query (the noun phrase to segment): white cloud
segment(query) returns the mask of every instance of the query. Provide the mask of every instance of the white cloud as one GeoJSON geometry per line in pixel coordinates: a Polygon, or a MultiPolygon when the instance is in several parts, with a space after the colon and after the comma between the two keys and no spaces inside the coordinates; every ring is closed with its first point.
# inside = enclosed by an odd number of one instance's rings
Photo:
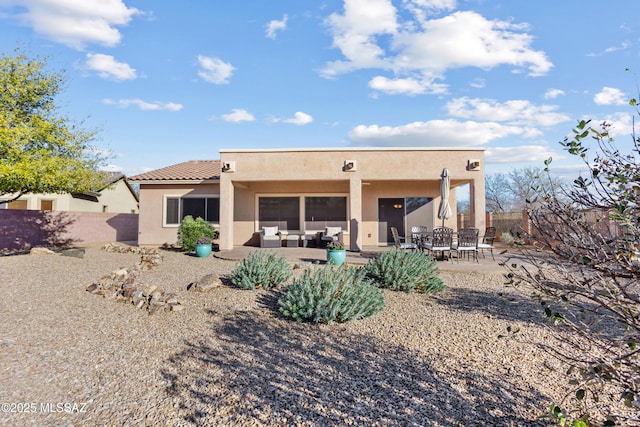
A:
{"type": "Polygon", "coordinates": [[[288,19],[288,15],[285,14],[282,20],[278,21],[279,20],[274,20],[270,21],[267,25],[266,31],[266,35],[268,38],[275,39],[278,31],[282,31],[286,29],[288,19]]]}
{"type": "Polygon", "coordinates": [[[566,95],[564,91],[559,89],[558,89],[553,88],[549,89],[545,92],[544,97],[546,99],[554,99],[562,95],[566,95]]]}
{"type": "Polygon", "coordinates": [[[486,80],[481,78],[477,78],[475,79],[469,83],[470,86],[474,88],[478,88],[478,89],[486,87],[486,80]]]}
{"type": "Polygon", "coordinates": [[[349,138],[355,145],[374,146],[414,146],[437,147],[459,147],[482,146],[496,139],[511,136],[519,136],[525,138],[533,137],[538,135],[524,128],[516,126],[508,126],[493,122],[460,121],[450,119],[446,120],[434,120],[423,122],[415,122],[399,126],[358,125],[349,132],[349,138]]]}
{"type": "Polygon", "coordinates": [[[198,75],[206,81],[215,84],[228,84],[235,68],[230,63],[226,63],[218,58],[210,57],[199,55],[198,58],[198,62],[201,69],[198,71],[198,75]]]}
{"type": "Polygon", "coordinates": [[[149,102],[138,99],[121,99],[116,101],[108,98],[103,100],[103,103],[107,105],[115,105],[121,108],[126,108],[130,106],[137,106],[141,110],[149,111],[147,110],[158,111],[162,110],[169,111],[179,111],[183,108],[183,104],[171,103],[149,102]]]}
{"type": "Polygon", "coordinates": [[[514,125],[524,125],[534,127],[540,126],[544,127],[551,126],[571,120],[569,115],[557,112],[558,107],[554,105],[545,105],[537,106],[526,100],[511,100],[501,103],[491,99],[474,99],[466,97],[450,100],[445,107],[450,115],[454,117],[469,119],[503,122],[514,125]]]}
{"type": "Polygon", "coordinates": [[[594,96],[593,101],[598,105],[625,105],[629,102],[625,94],[620,90],[616,88],[604,87],[601,91],[594,96]]]}
{"type": "MultiPolygon", "coordinates": [[[[503,65],[513,66],[516,71],[526,69],[531,76],[545,75],[553,66],[544,52],[530,48],[534,38],[526,32],[529,27],[525,24],[514,24],[508,21],[488,20],[477,13],[469,11],[457,12],[440,19],[425,19],[426,14],[418,14],[417,9],[427,11],[434,8],[447,9],[455,6],[455,2],[441,1],[407,0],[400,4],[414,14],[418,22],[405,21],[399,22],[397,18],[398,11],[389,0],[344,0],[344,14],[331,14],[326,21],[333,36],[333,47],[338,48],[344,59],[328,63],[321,72],[324,77],[333,78],[341,74],[360,69],[380,69],[393,74],[394,79],[387,78],[387,82],[412,80],[420,83],[427,89],[434,81],[446,78],[446,72],[452,69],[468,67],[487,69],[503,65]]],[[[389,92],[415,94],[415,90],[389,92]]],[[[425,93],[442,93],[425,89],[425,93]]],[[[380,88],[385,89],[390,84],[382,84],[380,88]]],[[[439,90],[447,87],[439,84],[439,90]]]]}
{"type": "MultiPolygon", "coordinates": [[[[588,55],[586,56],[592,57],[601,56],[605,54],[613,53],[621,50],[625,50],[632,46],[632,45],[633,44],[628,41],[624,41],[618,46],[612,46],[607,48],[603,51],[599,53],[594,52],[586,54],[588,55]]],[[[624,27],[621,28],[624,30],[624,27]]]]}
{"type": "Polygon", "coordinates": [[[273,116],[267,119],[270,123],[287,123],[301,126],[302,125],[307,125],[313,121],[313,117],[310,115],[303,112],[296,112],[292,118],[288,118],[284,119],[273,116]]]}
{"type": "Polygon", "coordinates": [[[592,126],[598,130],[601,130],[598,124],[605,122],[609,124],[608,130],[611,135],[616,137],[618,143],[622,143],[626,141],[624,138],[633,134],[634,130],[633,116],[628,113],[615,113],[617,114],[608,115],[602,120],[592,121],[592,126]]]}
{"type": "Polygon", "coordinates": [[[389,79],[383,76],[376,76],[369,83],[370,88],[389,94],[396,94],[417,95],[426,93],[437,94],[443,94],[447,92],[447,85],[438,84],[433,82],[434,81],[417,80],[413,78],[399,79],[389,79]]]}
{"type": "Polygon", "coordinates": [[[232,109],[232,112],[228,114],[223,114],[221,117],[224,121],[236,123],[248,121],[254,121],[255,117],[245,109],[232,109]]]}
{"type": "Polygon", "coordinates": [[[312,122],[313,120],[312,116],[303,112],[296,112],[293,118],[292,118],[281,120],[285,123],[293,124],[298,125],[306,125],[312,122]]]}
{"type": "Polygon", "coordinates": [[[111,164],[107,164],[109,165],[105,165],[99,169],[102,171],[107,172],[121,172],[123,171],[123,167],[117,165],[111,164]]]}
{"type": "Polygon", "coordinates": [[[117,62],[113,56],[101,54],[92,54],[90,53],[86,55],[86,68],[92,71],[96,71],[101,78],[112,78],[118,80],[132,80],[137,78],[136,70],[125,63],[117,62]]]}
{"type": "Polygon", "coordinates": [[[17,14],[17,18],[23,25],[31,27],[37,33],[57,42],[79,50],[84,49],[87,44],[95,43],[105,46],[113,47],[120,43],[122,36],[116,27],[127,25],[135,15],[142,14],[137,8],[127,7],[122,0],[4,0],[3,4],[20,6],[24,11],[17,14]]]}
{"type": "Polygon", "coordinates": [[[496,147],[488,148],[485,152],[485,161],[488,163],[505,163],[528,162],[542,162],[550,157],[557,159],[558,157],[555,151],[544,145],[521,145],[523,146],[511,147],[496,147]]]}

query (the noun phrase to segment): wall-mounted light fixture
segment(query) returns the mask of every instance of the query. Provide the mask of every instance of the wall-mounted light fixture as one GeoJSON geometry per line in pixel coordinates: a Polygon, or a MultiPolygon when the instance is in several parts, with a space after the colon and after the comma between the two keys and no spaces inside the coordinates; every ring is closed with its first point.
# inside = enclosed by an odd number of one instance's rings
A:
{"type": "Polygon", "coordinates": [[[395,204],[392,206],[396,209],[400,209],[404,206],[401,204],[395,204]]]}
{"type": "Polygon", "coordinates": [[[343,171],[348,172],[352,172],[356,171],[356,169],[357,165],[356,160],[345,160],[344,162],[343,171]]]}
{"type": "Polygon", "coordinates": [[[468,160],[467,169],[468,170],[479,170],[480,168],[480,160],[476,159],[470,159],[472,160],[468,160]]]}
{"type": "Polygon", "coordinates": [[[222,172],[235,172],[235,161],[226,161],[228,162],[223,162],[222,167],[222,172]]]}

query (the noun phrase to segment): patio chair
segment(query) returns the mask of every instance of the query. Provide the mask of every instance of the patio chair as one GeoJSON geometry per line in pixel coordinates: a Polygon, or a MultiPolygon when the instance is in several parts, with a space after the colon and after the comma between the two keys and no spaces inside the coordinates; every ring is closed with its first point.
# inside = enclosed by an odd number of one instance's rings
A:
{"type": "Polygon", "coordinates": [[[271,227],[262,227],[260,234],[260,248],[280,248],[282,244],[282,238],[281,233],[278,229],[278,226],[271,227]]]}
{"type": "Polygon", "coordinates": [[[327,226],[321,235],[321,240],[325,245],[329,243],[334,241],[338,242],[343,243],[342,237],[343,233],[341,227],[331,227],[327,226]]]}
{"type": "Polygon", "coordinates": [[[418,249],[418,245],[414,243],[404,242],[405,238],[399,235],[398,231],[396,227],[390,227],[391,232],[394,242],[395,249],[396,248],[405,250],[418,249]]]}
{"type": "Polygon", "coordinates": [[[438,227],[433,230],[430,240],[425,243],[424,248],[429,251],[432,256],[438,251],[441,255],[441,259],[445,260],[444,259],[445,253],[448,252],[448,258],[450,258],[451,252],[453,233],[453,229],[446,227],[438,227]]]}
{"type": "Polygon", "coordinates": [[[412,243],[418,245],[418,247],[422,247],[425,241],[428,237],[428,228],[425,226],[411,226],[411,235],[412,243]]]}
{"type": "Polygon", "coordinates": [[[457,262],[459,262],[460,257],[466,254],[468,258],[470,254],[474,255],[476,262],[479,262],[478,257],[478,242],[479,230],[475,228],[464,228],[466,229],[459,230],[457,242],[452,245],[452,249],[456,252],[457,262]]]}
{"type": "Polygon", "coordinates": [[[484,259],[484,250],[490,250],[491,255],[493,260],[495,261],[495,258],[493,252],[496,233],[496,227],[486,227],[482,242],[478,243],[478,248],[482,253],[484,259]]]}

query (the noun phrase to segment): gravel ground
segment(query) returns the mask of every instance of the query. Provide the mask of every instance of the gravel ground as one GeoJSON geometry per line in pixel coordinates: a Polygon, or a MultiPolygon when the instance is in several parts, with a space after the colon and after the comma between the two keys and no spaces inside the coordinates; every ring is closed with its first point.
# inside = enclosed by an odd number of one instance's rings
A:
{"type": "Polygon", "coordinates": [[[211,257],[205,260],[175,252],[163,252],[164,262],[156,269],[143,273],[141,281],[178,294],[186,308],[182,311],[150,315],[131,306],[87,293],[85,288],[101,276],[122,267],[130,267],[140,259],[136,254],[107,253],[97,247],[88,249],[83,259],[53,255],[20,255],[0,257],[0,318],[0,404],[0,426],[79,425],[85,426],[194,425],[334,426],[339,425],[384,426],[498,426],[547,425],[537,419],[552,400],[558,397],[555,385],[564,383],[564,377],[555,377],[549,367],[558,367],[557,362],[539,350],[535,343],[553,343],[553,337],[541,327],[534,302],[523,292],[504,288],[501,274],[441,273],[448,289],[434,296],[385,292],[387,308],[377,316],[345,324],[324,325],[296,324],[277,314],[274,292],[246,291],[224,286],[204,295],[186,290],[188,284],[207,273],[228,274],[236,263],[211,257]],[[524,327],[518,339],[499,339],[509,325],[524,327]]]}

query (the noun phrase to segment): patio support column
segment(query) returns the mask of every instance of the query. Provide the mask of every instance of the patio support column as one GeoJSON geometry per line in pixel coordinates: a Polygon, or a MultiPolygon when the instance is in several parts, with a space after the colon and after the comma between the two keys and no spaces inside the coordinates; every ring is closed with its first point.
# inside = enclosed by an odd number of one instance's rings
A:
{"type": "Polygon", "coordinates": [[[222,172],[220,178],[220,231],[219,246],[220,250],[232,250],[234,245],[234,238],[233,234],[234,222],[234,187],[229,173],[222,172]]]}
{"type": "Polygon", "coordinates": [[[470,203],[470,214],[471,226],[479,229],[482,234],[486,226],[485,203],[485,194],[484,179],[478,180],[474,180],[469,183],[470,203]]]}
{"type": "Polygon", "coordinates": [[[352,251],[359,252],[362,247],[362,234],[360,230],[362,226],[362,183],[360,177],[356,176],[352,176],[349,181],[350,193],[349,203],[350,221],[349,230],[350,228],[350,250],[352,251]]]}

